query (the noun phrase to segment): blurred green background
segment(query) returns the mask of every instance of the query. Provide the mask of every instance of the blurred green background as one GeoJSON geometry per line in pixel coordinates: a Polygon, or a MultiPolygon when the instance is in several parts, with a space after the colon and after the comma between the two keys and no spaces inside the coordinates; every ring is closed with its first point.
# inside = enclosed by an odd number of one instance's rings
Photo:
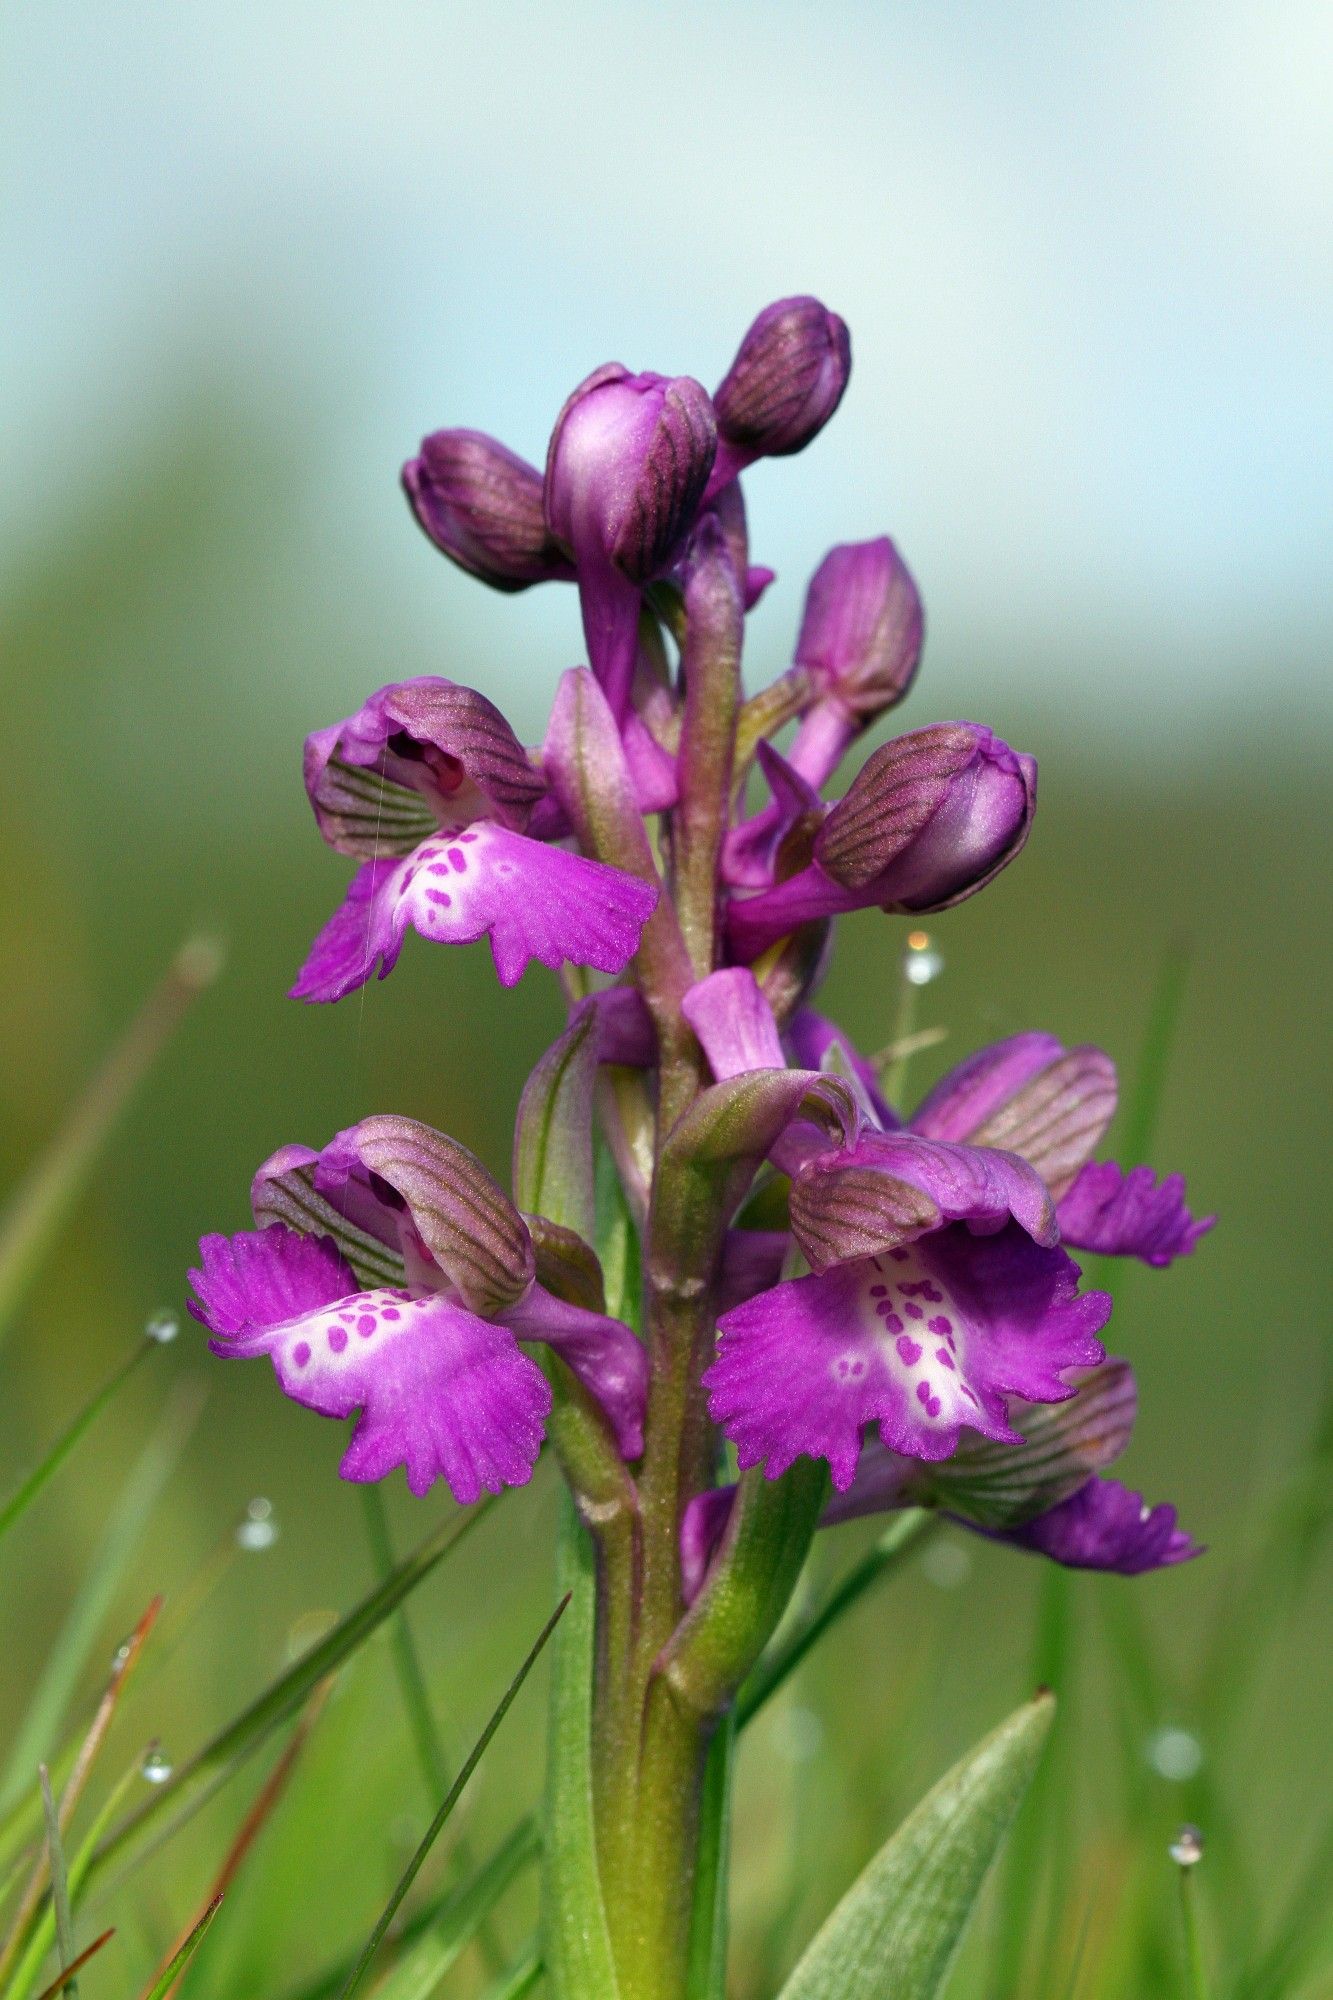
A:
{"type": "MultiPolygon", "coordinates": [[[[1190,1262],[1124,1280],[1112,1343],[1137,1365],[1142,1418],[1125,1474],[1210,1545],[1204,1562],[1135,1584],[1078,1579],[1067,1730],[1077,1826],[1061,1952],[1090,1911],[1090,1952],[1114,1992],[1174,1991],[1174,1912],[1164,1842],[1180,1818],[1215,1816],[1241,1886],[1207,1914],[1219,1963],[1304,1865],[1327,1801],[1328,1553],[1294,1612],[1268,1624],[1223,1769],[1200,1714],[1199,1678],[1265,1510],[1308,1456],[1327,1382],[1328,586],[1328,206],[1312,80],[1328,19],[1315,6],[971,9],[695,9],[454,7],[125,9],[67,1],[11,22],[3,436],[10,473],[0,517],[0,654],[9,755],[0,800],[0,1194],[16,1185],[183,936],[201,925],[226,938],[229,964],[154,1071],[9,1338],[0,1424],[6,1488],[182,1286],[200,1230],[244,1226],[249,1172],[279,1142],[322,1139],[370,1110],[404,1109],[453,1131],[503,1175],[517,1090],[561,1016],[554,986],[535,975],[500,997],[484,948],[444,954],[411,940],[392,980],[327,1011],[282,997],[345,872],[317,839],[299,783],[300,739],[390,677],[437,670],[482,687],[535,739],[558,674],[581,650],[573,592],[491,599],[431,552],[406,516],[395,474],[426,428],[476,422],[537,459],[569,384],[606,356],[717,379],[753,310],[781,291],[815,289],[851,320],[857,365],[841,416],[808,456],[751,478],[755,556],[780,568],[748,641],[752,687],[786,664],[806,576],[829,542],[891,530],[923,583],[930,631],[922,676],[895,723],[974,715],[1040,758],[1041,811],[1020,864],[936,928],[946,969],[918,1006],[949,1038],[914,1066],[913,1092],[977,1043],[1028,1025],[1106,1046],[1132,1076],[1165,952],[1188,952],[1189,977],[1152,1154],[1222,1221],[1190,1262]],[[1153,1714],[1121,1721],[1125,1594],[1132,1593],[1157,1665],[1153,1714]],[[1188,1730],[1203,1762],[1183,1780],[1162,1774],[1161,1728],[1188,1730]]],[[[155,1588],[178,1600],[225,1547],[231,1566],[122,1728],[184,1754],[276,1669],[310,1613],[348,1605],[371,1578],[358,1497],[336,1481],[337,1433],[276,1397],[266,1369],[220,1368],[188,1322],[6,1545],[0,1613],[0,1733],[12,1742],[124,1478],[181,1381],[208,1400],[97,1631],[102,1659],[155,1588]],[[254,1495],[271,1498],[280,1537],[265,1553],[235,1552],[231,1530],[254,1495]]],[[[741,1760],[735,1883],[738,1996],[764,1994],[848,1877],[931,1779],[1033,1684],[1040,1575],[1025,1558],[954,1537],[869,1601],[758,1727],[741,1760]]],[[[428,1810],[382,1645],[348,1676],[284,1810],[280,1849],[241,1884],[190,1984],[203,1995],[278,1994],[367,1926],[428,1810]]],[[[469,1741],[549,1604],[553,1482],[545,1467],[416,1599],[413,1617],[450,1739],[469,1741]]],[[[126,1992],[197,1902],[244,1803],[230,1794],[117,1900],[121,1961],[86,1990],[126,1992]]],[[[888,1039],[898,1003],[899,927],[867,916],[845,928],[826,1000],[863,1046],[888,1039]]],[[[540,1784],[541,1700],[529,1690],[485,1766],[467,1814],[496,1837],[540,1784]]],[[[402,1547],[444,1511],[393,1493],[402,1547]]],[[[983,1929],[968,1961],[979,1993],[994,1972],[983,1929]]]]}

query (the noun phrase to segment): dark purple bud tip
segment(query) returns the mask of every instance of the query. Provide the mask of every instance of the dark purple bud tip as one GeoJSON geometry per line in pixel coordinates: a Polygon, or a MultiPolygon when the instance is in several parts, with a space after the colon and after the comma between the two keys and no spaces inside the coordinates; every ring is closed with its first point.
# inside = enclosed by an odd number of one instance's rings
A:
{"type": "Polygon", "coordinates": [[[456,428],[437,432],[424,439],[418,456],[403,466],[402,482],[416,518],[430,539],[462,569],[497,589],[511,593],[548,579],[573,579],[573,568],[546,529],[541,473],[497,441],[479,432],[456,428]]]}
{"type": "Polygon", "coordinates": [[[797,296],[775,302],[759,314],[744,337],[734,361],[714,397],[719,429],[741,464],[762,456],[790,455],[806,447],[834,413],[846,387],[851,367],[850,335],[845,323],[813,297],[797,296]]]}
{"type": "Polygon", "coordinates": [[[795,657],[852,715],[870,717],[899,702],[908,691],[920,660],[923,637],[923,608],[915,583],[890,538],[882,537],[863,543],[837,546],[828,553],[811,580],[795,657]]]}
{"type": "Polygon", "coordinates": [[[580,567],[600,555],[633,584],[644,584],[665,568],[694,521],[712,469],[717,440],[714,412],[706,392],[691,377],[667,378],[653,374],[632,375],[615,363],[594,372],[570,397],[556,422],[548,453],[545,492],[546,519],[552,533],[572,551],[580,567]]]}

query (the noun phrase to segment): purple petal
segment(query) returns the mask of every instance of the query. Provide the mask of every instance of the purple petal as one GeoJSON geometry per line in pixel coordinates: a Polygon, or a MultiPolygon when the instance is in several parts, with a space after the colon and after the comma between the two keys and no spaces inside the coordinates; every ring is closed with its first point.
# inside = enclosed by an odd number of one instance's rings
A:
{"type": "Polygon", "coordinates": [[[214,1234],[200,1240],[201,1267],[188,1273],[197,1300],[189,1302],[190,1313],[215,1335],[227,1339],[280,1324],[333,1303],[358,1287],[354,1275],[329,1238],[302,1235],[280,1224],[230,1237],[214,1234]]]}
{"type": "Polygon", "coordinates": [[[1179,1174],[1168,1175],[1158,1182],[1151,1168],[1141,1165],[1127,1172],[1110,1161],[1086,1164],[1058,1205],[1057,1215],[1062,1238],[1071,1245],[1102,1254],[1133,1256],[1154,1267],[1165,1267],[1177,1257],[1191,1253],[1199,1239],[1213,1227],[1216,1217],[1193,1218],[1185,1203],[1185,1181],[1179,1174]]]}
{"type": "Polygon", "coordinates": [[[700,1493],[689,1501],[682,1517],[680,1547],[683,1597],[687,1606],[693,1602],[702,1587],[710,1564],[722,1541],[735,1499],[736,1486],[729,1485],[700,1493]]]}
{"type": "Polygon", "coordinates": [[[719,1271],[717,1309],[720,1314],[761,1292],[769,1290],[779,1282],[791,1240],[787,1231],[737,1228],[727,1231],[719,1271]]]}
{"type": "Polygon", "coordinates": [[[535,1283],[521,1299],[505,1309],[502,1320],[518,1339],[545,1343],[564,1360],[605,1410],[615,1430],[618,1448],[627,1461],[641,1456],[649,1372],[648,1353],[631,1329],[619,1320],[565,1302],[535,1283]]]}
{"type": "Polygon", "coordinates": [[[680,1008],[703,1048],[717,1083],[751,1070],[787,1068],[787,1064],[773,1013],[752,973],[745,967],[716,971],[689,989],[680,1008]]]}
{"type": "MultiPolygon", "coordinates": [[[[205,1240],[205,1270],[194,1278],[197,1291],[219,1323],[212,1351],[231,1358],[269,1354],[284,1394],[320,1414],[338,1419],[361,1413],[339,1470],[349,1480],[372,1481],[403,1464],[412,1493],[422,1495],[442,1476],[459,1504],[470,1504],[482,1492],[527,1482],[539,1452],[552,1394],[541,1371],[520,1352],[511,1334],[432,1294],[414,1297],[406,1287],[347,1292],[310,1305],[277,1325],[252,1322],[232,1332],[225,1324],[244,1300],[274,1299],[284,1282],[292,1292],[319,1290],[308,1254],[314,1246],[276,1227],[249,1237],[205,1240]]],[[[327,1292],[334,1278],[326,1259],[323,1289],[327,1292]]]]}
{"type": "Polygon", "coordinates": [[[1186,1561],[1204,1552],[1177,1523],[1176,1509],[1165,1502],[1149,1509],[1138,1494],[1112,1479],[1094,1478],[1055,1508],[996,1537],[1015,1546],[1045,1555],[1066,1566],[1134,1575],[1186,1561]]]}
{"type": "Polygon", "coordinates": [[[458,825],[496,816],[505,824],[523,830],[544,792],[544,781],[500,711],[479,692],[434,675],[383,686],[353,715],[307,738],[303,778],[323,837],[338,850],[364,859],[408,853],[441,822],[458,825]]]}
{"type": "Polygon", "coordinates": [[[975,892],[1012,860],[1026,840],[1035,803],[1036,762],[1016,753],[981,725],[961,722],[931,726],[890,742],[874,753],[824,822],[815,845],[815,859],[836,882],[862,893],[863,904],[912,911],[943,909],[975,892]]]}
{"type": "Polygon", "coordinates": [[[729,832],[724,846],[723,877],[730,885],[761,889],[772,884],[778,850],[797,821],[806,813],[823,813],[824,807],[817,791],[767,741],[760,741],[755,754],[773,795],[770,804],[729,832]]]}
{"type": "Polygon", "coordinates": [[[554,970],[567,962],[617,974],[629,963],[656,900],[656,888],[618,869],[530,839],[488,820],[468,827],[444,827],[406,859],[390,866],[368,862],[354,879],[345,903],[317,938],[292,994],[313,1001],[336,1000],[365,982],[379,959],[381,979],[393,968],[408,925],[432,941],[462,945],[488,935],[500,983],[511,987],[534,959],[554,970]]]}
{"type": "Polygon", "coordinates": [[[973,1053],[943,1076],[912,1116],[911,1129],[930,1139],[964,1142],[1026,1083],[1065,1052],[1057,1037],[1036,1031],[1017,1035],[973,1053]]]}
{"type": "Polygon", "coordinates": [[[547,530],[543,507],[542,473],[487,434],[465,429],[439,430],[423,440],[418,457],[403,466],[402,482],[417,521],[434,544],[465,571],[500,591],[514,592],[549,579],[573,580],[574,569],[547,530]]]}
{"type": "Polygon", "coordinates": [[[534,1251],[529,1229],[508,1195],[475,1155],[455,1140],[414,1119],[396,1114],[374,1115],[339,1133],[323,1150],[314,1169],[315,1191],[359,1216],[370,1203],[393,1214],[410,1282],[435,1289],[447,1286],[468,1309],[486,1318],[498,1318],[530,1286],[534,1271],[534,1251]]]}
{"type": "Polygon", "coordinates": [[[1008,1396],[1054,1402],[1074,1393],[1062,1376],[1103,1358],[1096,1333],[1110,1309],[1104,1294],[1076,1295],[1077,1269],[1062,1251],[1042,1248],[1013,1225],[982,1238],[954,1226],[906,1249],[778,1286],[722,1316],[718,1358],[705,1376],[713,1418],[736,1445],[742,1467],[764,1462],[769,1477],[777,1477],[801,1454],[828,1459],[836,1489],[846,1492],[856,1471],[863,1425],[877,1421],[884,1444],[905,1456],[937,1460],[955,1451],[963,1426],[1000,1441],[1018,1441],[1006,1417],[1008,1396]]]}
{"type": "Polygon", "coordinates": [[[791,1223],[802,1250],[817,1271],[845,1259],[891,1251],[948,1222],[965,1221],[977,1229],[996,1230],[1012,1218],[1037,1242],[1052,1246],[1058,1239],[1054,1207],[1046,1186],[1034,1169],[1015,1156],[997,1151],[925,1140],[914,1134],[864,1132],[853,1147],[815,1159],[797,1176],[791,1191],[791,1223]]]}
{"type": "Polygon", "coordinates": [[[1110,1057],[1092,1045],[1066,1050],[1051,1036],[1024,1033],[976,1054],[944,1078],[911,1121],[913,1129],[933,1136],[969,1139],[973,1144],[1009,1150],[1030,1162],[1057,1196],[1064,1193],[1103,1135],[1116,1109],[1116,1072],[1110,1057]]]}
{"type": "Polygon", "coordinates": [[[366,1179],[347,1181],[328,1193],[316,1185],[322,1156],[308,1147],[295,1144],[278,1149],[257,1171],[251,1185],[251,1204],[256,1224],[261,1233],[277,1222],[305,1236],[329,1237],[362,1287],[402,1284],[405,1274],[400,1210],[381,1199],[366,1179]]]}

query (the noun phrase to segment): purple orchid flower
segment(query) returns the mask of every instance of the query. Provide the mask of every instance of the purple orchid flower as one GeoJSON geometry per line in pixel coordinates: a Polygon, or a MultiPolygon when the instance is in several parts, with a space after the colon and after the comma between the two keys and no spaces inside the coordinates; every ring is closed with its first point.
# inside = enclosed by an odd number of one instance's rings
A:
{"type": "Polygon", "coordinates": [[[306,744],[305,783],[322,833],[331,846],[362,861],[341,907],[317,936],[292,993],[313,1002],[338,1000],[366,982],[378,962],[382,979],[396,963],[408,926],[434,942],[467,943],[488,935],[500,982],[513,986],[533,959],[555,970],[567,962],[617,974],[630,962],[658,896],[653,885],[615,868],[529,836],[525,830],[545,798],[545,783],[497,709],[479,693],[435,676],[382,687],[349,719],[313,734],[306,744]]]}
{"type": "MultiPolygon", "coordinates": [[[[831,1499],[820,1518],[823,1527],[904,1508],[928,1506],[973,1532],[1071,1567],[1136,1575],[1189,1560],[1203,1551],[1177,1523],[1176,1509],[1168,1503],[1147,1507],[1140,1495],[1102,1472],[1129,1447],[1138,1399],[1132,1368],[1123,1361],[1111,1360],[1080,1377],[1071,1400],[1055,1409],[1019,1409],[1012,1413],[1027,1435],[1020,1446],[986,1443],[958,1453],[945,1465],[933,1465],[892,1451],[879,1438],[868,1441],[851,1487],[831,1499]]],[[[681,1543],[687,1601],[696,1596],[723,1536],[737,1489],[729,1485],[697,1496],[684,1515],[681,1543]]]]}
{"type": "Polygon", "coordinates": [[[549,529],[575,558],[589,662],[619,723],[628,714],[637,654],[642,587],[668,569],[695,521],[714,461],[717,439],[715,415],[707,394],[693,378],[631,373],[617,363],[596,370],[568,399],[553,429],[546,466],[545,509],[549,529]]]}
{"type": "MultiPolygon", "coordinates": [[[[830,808],[815,833],[809,861],[776,885],[731,902],[726,933],[732,957],[749,964],[779,939],[802,926],[853,910],[874,907],[919,913],[951,907],[982,888],[1016,856],[1026,841],[1035,807],[1036,771],[1034,759],[1014,752],[984,727],[966,722],[932,726],[891,741],[871,756],[843,799],[830,808]]],[[[789,812],[808,782],[795,773],[789,812]]]]}
{"type": "Polygon", "coordinates": [[[648,1365],[641,1344],[623,1323],[557,1297],[536,1280],[532,1238],[523,1219],[479,1162],[457,1143],[410,1119],[376,1116],[340,1134],[322,1151],[287,1145],[260,1167],[251,1194],[257,1230],[202,1239],[190,1310],[213,1334],[211,1351],[228,1358],[270,1357],[284,1394],[325,1416],[360,1415],[339,1471],[348,1481],[377,1481],[401,1463],[416,1495],[442,1477],[460,1504],[529,1479],[541,1446],[552,1393],[541,1369],[521,1351],[518,1341],[543,1342],[562,1358],[604,1407],[626,1459],[640,1453],[648,1365]]]}
{"type": "MultiPolygon", "coordinates": [[[[1079,1269],[1059,1246],[1054,1204],[1036,1169],[1012,1153],[875,1129],[869,1121],[852,1145],[813,1151],[802,1137],[779,1163],[794,1170],[790,1200],[791,1229],[813,1272],[745,1299],[720,1316],[718,1356],[704,1377],[712,1416],[736,1446],[741,1467],[762,1464],[775,1479],[801,1455],[827,1458],[839,1491],[853,1483],[865,1426],[875,1423],[885,1444],[902,1455],[936,1461],[955,1453],[964,1427],[1001,1442],[1021,1442],[1009,1421],[1007,1401],[1057,1402],[1072,1394],[1066,1375],[1103,1359],[1097,1334],[1111,1312],[1108,1294],[1077,1292],[1079,1269]]],[[[756,1068],[755,1056],[782,1052],[756,1028],[765,1004],[749,974],[717,973],[693,989],[686,1012],[719,1081],[756,1068]],[[737,990],[748,983],[749,1005],[739,1005],[737,990]]]]}

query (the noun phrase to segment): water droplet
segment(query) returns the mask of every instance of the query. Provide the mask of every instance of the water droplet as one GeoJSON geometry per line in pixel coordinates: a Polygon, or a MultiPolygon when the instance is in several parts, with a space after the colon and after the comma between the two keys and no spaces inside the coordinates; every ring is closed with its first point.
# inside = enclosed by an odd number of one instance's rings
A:
{"type": "Polygon", "coordinates": [[[112,1658],[112,1671],[116,1672],[123,1668],[130,1657],[132,1649],[131,1642],[127,1639],[116,1648],[112,1658]]]}
{"type": "Polygon", "coordinates": [[[818,1714],[808,1707],[796,1706],[781,1710],[775,1720],[773,1730],[773,1742],[776,1753],[785,1761],[793,1765],[807,1763],[816,1757],[824,1742],[824,1726],[818,1714]]]}
{"type": "Polygon", "coordinates": [[[1154,1732],[1147,1745],[1147,1760],[1160,1776],[1172,1782],[1181,1783],[1189,1781],[1197,1774],[1203,1764],[1203,1749],[1197,1737],[1191,1731],[1175,1726],[1166,1726],[1154,1732]]]}
{"type": "Polygon", "coordinates": [[[1194,1867],[1202,1858],[1204,1849],[1203,1836],[1199,1828],[1186,1823],[1179,1830],[1169,1847],[1170,1858],[1183,1868],[1194,1867]]]}
{"type": "Polygon", "coordinates": [[[146,1782],[156,1786],[164,1784],[172,1775],[173,1765],[158,1745],[154,1744],[146,1751],[140,1767],[141,1775],[146,1782]]]}
{"type": "Polygon", "coordinates": [[[235,1532],[236,1543],[243,1550],[250,1552],[265,1551],[278,1540],[279,1528],[273,1516],[272,1502],[260,1496],[251,1500],[235,1532]]]}
{"type": "Polygon", "coordinates": [[[921,1568],[928,1582],[940,1590],[951,1590],[959,1588],[966,1582],[972,1571],[972,1555],[957,1539],[935,1539],[930,1542],[921,1557],[921,1568]]]}
{"type": "Polygon", "coordinates": [[[178,1316],[170,1310],[164,1309],[151,1314],[145,1325],[145,1334],[148,1339],[158,1344],[167,1345],[176,1339],[180,1330],[180,1324],[178,1316]]]}
{"type": "Polygon", "coordinates": [[[913,931],[908,935],[903,960],[903,972],[908,982],[918,987],[929,984],[939,976],[944,968],[944,957],[929,934],[923,931],[913,931]]]}

